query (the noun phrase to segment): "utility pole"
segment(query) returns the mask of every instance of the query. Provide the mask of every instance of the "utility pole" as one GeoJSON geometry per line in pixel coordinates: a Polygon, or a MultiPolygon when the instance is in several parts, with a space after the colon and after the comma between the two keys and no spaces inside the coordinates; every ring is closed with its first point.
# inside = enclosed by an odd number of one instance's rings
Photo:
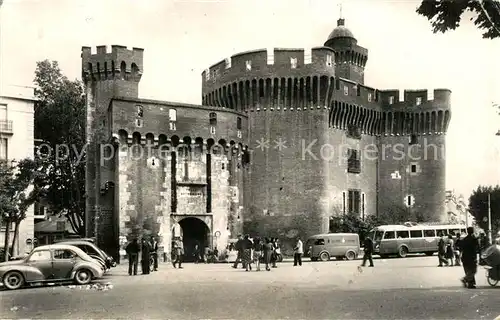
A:
{"type": "Polygon", "coordinates": [[[489,242],[491,245],[492,241],[492,237],[491,214],[491,195],[492,194],[488,193],[488,232],[489,242]]]}

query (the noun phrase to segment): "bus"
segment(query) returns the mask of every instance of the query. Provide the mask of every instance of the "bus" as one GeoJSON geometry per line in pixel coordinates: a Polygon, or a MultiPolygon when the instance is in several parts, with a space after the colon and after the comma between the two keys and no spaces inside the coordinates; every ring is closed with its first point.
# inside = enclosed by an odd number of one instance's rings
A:
{"type": "Polygon", "coordinates": [[[466,225],[461,225],[437,224],[433,225],[429,224],[417,224],[416,223],[401,225],[383,225],[375,228],[370,231],[369,235],[372,239],[374,244],[374,253],[379,255],[383,258],[395,255],[404,258],[410,253],[414,254],[421,253],[431,256],[438,251],[438,241],[440,236],[450,234],[455,237],[457,233],[463,237],[466,233],[466,225]]]}

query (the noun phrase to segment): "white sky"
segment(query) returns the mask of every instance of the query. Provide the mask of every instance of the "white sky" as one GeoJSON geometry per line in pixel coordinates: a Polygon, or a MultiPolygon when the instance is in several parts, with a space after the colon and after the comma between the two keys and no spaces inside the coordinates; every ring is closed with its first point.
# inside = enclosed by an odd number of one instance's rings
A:
{"type": "MultiPolygon", "coordinates": [[[[230,0],[224,1],[160,0],[4,0],[1,16],[1,44],[2,74],[7,84],[31,85],[36,61],[46,59],[57,60],[68,78],[80,78],[80,47],[117,44],[145,48],[144,73],[140,86],[140,97],[197,104],[201,103],[201,72],[211,65],[237,52],[268,47],[306,47],[321,46],[335,25],[339,15],[338,1],[329,0],[230,0]]],[[[442,35],[434,35],[427,20],[414,12],[420,1],[351,0],[343,4],[343,17],[361,46],[368,48],[369,52],[365,83],[370,86],[382,89],[419,89],[448,88],[452,90],[452,118],[447,138],[447,188],[456,190],[468,198],[472,189],[481,184],[495,184],[500,182],[500,138],[493,135],[500,127],[500,120],[491,106],[492,101],[500,102],[500,40],[483,40],[480,33],[465,16],[459,30],[442,35]]]]}

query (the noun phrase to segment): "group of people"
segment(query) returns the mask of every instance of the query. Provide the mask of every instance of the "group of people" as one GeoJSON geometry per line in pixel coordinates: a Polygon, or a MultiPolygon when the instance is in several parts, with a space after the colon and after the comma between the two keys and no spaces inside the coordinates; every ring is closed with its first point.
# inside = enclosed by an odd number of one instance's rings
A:
{"type": "Polygon", "coordinates": [[[141,266],[142,274],[149,274],[151,269],[151,260],[153,260],[153,270],[156,271],[158,270],[158,240],[154,237],[149,238],[151,239],[143,238],[140,245],[137,239],[133,239],[126,247],[125,251],[126,251],[128,257],[129,267],[128,271],[129,275],[137,275],[138,270],[139,254],[141,255],[141,266]]]}
{"type": "Polygon", "coordinates": [[[450,234],[439,233],[438,250],[438,257],[439,263],[438,267],[449,266],[461,266],[461,253],[460,244],[462,236],[459,232],[454,235],[450,234]]]}
{"type": "Polygon", "coordinates": [[[478,255],[481,251],[480,241],[474,234],[474,227],[468,227],[466,236],[462,238],[458,232],[454,237],[453,235],[439,234],[440,238],[438,244],[438,255],[439,263],[438,267],[449,266],[463,266],[465,275],[461,280],[464,286],[464,287],[472,289],[476,287],[475,275],[477,271],[478,259],[478,255]]]}
{"type": "MultiPolygon", "coordinates": [[[[281,250],[278,238],[272,238],[266,237],[264,238],[256,237],[252,240],[248,234],[243,237],[242,235],[238,235],[238,239],[233,248],[237,251],[237,257],[232,267],[237,269],[240,262],[242,263],[243,267],[246,271],[252,271],[252,264],[255,264],[256,271],[261,271],[261,263],[264,263],[266,271],[271,271],[271,268],[277,268],[278,257],[281,256],[281,250]]],[[[302,266],[303,245],[301,240],[298,237],[294,250],[294,266],[302,266]]]]}

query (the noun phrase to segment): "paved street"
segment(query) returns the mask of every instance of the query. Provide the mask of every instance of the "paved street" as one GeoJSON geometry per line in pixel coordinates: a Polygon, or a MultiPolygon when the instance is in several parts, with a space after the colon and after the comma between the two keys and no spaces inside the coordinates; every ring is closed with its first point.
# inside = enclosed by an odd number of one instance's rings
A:
{"type": "Polygon", "coordinates": [[[247,272],[230,268],[228,264],[205,265],[186,264],[183,270],[173,269],[171,265],[163,264],[161,270],[148,276],[129,277],[123,266],[118,266],[104,282],[112,283],[112,289],[103,291],[76,287],[57,286],[0,292],[2,318],[55,318],[172,319],[439,319],[493,319],[500,315],[500,288],[491,288],[486,282],[484,269],[480,267],[477,278],[478,290],[463,289],[459,281],[463,271],[461,267],[437,268],[437,256],[400,259],[375,260],[376,267],[358,271],[359,261],[305,262],[301,268],[293,267],[291,263],[284,263],[270,272],[247,272]]]}

